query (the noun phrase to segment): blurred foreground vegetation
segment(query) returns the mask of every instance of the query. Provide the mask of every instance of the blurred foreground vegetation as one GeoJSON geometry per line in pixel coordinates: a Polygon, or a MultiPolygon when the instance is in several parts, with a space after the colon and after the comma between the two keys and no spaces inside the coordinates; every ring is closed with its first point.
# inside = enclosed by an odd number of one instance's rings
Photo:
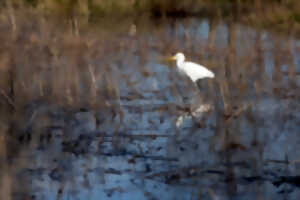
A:
{"type": "Polygon", "coordinates": [[[207,1],[203,0],[119,0],[5,0],[0,3],[1,9],[7,10],[11,12],[28,11],[37,13],[48,16],[63,16],[69,18],[84,18],[86,22],[94,22],[102,18],[125,18],[156,17],[185,17],[190,16],[211,17],[215,17],[223,19],[234,20],[249,25],[261,28],[270,28],[282,32],[300,35],[300,0],[211,0],[207,1]]]}

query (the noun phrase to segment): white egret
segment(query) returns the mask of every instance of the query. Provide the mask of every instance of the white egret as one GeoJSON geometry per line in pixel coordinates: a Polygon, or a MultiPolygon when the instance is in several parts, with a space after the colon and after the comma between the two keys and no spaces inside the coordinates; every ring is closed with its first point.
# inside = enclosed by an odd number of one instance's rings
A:
{"type": "Polygon", "coordinates": [[[174,56],[171,57],[171,60],[176,60],[176,62],[178,69],[189,77],[192,81],[196,83],[197,81],[197,80],[205,78],[213,78],[215,77],[214,73],[209,70],[203,66],[192,62],[187,62],[186,63],[184,54],[179,52],[174,56]]]}
{"type": "MultiPolygon", "coordinates": [[[[203,66],[196,63],[190,62],[185,61],[185,57],[184,54],[180,52],[170,58],[172,60],[176,60],[176,64],[179,71],[183,73],[189,77],[199,88],[201,88],[199,83],[198,80],[200,79],[209,78],[213,78],[215,77],[214,73],[203,66]]],[[[213,107],[209,104],[203,102],[207,101],[202,98],[207,98],[207,95],[202,95],[199,103],[199,98],[193,98],[191,108],[190,106],[191,111],[182,115],[177,118],[176,125],[177,127],[181,127],[186,119],[190,119],[194,120],[195,118],[200,119],[205,115],[203,114],[209,112],[212,108],[213,107]]],[[[205,89],[204,92],[205,94],[205,89]]]]}

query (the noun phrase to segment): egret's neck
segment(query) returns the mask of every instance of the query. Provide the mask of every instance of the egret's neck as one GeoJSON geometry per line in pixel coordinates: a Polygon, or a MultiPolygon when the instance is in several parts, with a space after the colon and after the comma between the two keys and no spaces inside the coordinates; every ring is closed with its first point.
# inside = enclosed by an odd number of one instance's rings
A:
{"type": "Polygon", "coordinates": [[[184,62],[185,59],[184,58],[181,58],[177,59],[176,63],[178,67],[181,67],[184,62]]]}

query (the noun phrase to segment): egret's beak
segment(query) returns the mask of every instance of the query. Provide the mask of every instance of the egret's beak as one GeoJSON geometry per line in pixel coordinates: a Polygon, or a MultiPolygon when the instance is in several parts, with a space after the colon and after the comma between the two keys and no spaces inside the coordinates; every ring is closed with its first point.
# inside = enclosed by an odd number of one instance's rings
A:
{"type": "Polygon", "coordinates": [[[175,56],[172,56],[167,59],[170,61],[176,60],[175,56]]]}

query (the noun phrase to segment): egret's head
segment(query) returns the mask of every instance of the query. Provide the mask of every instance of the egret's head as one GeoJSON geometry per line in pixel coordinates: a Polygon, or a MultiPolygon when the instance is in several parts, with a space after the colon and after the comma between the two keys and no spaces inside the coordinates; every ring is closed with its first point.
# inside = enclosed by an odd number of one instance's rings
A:
{"type": "Polygon", "coordinates": [[[185,59],[185,57],[183,53],[179,52],[177,53],[176,54],[176,55],[171,57],[171,60],[182,61],[186,60],[185,59]]]}

